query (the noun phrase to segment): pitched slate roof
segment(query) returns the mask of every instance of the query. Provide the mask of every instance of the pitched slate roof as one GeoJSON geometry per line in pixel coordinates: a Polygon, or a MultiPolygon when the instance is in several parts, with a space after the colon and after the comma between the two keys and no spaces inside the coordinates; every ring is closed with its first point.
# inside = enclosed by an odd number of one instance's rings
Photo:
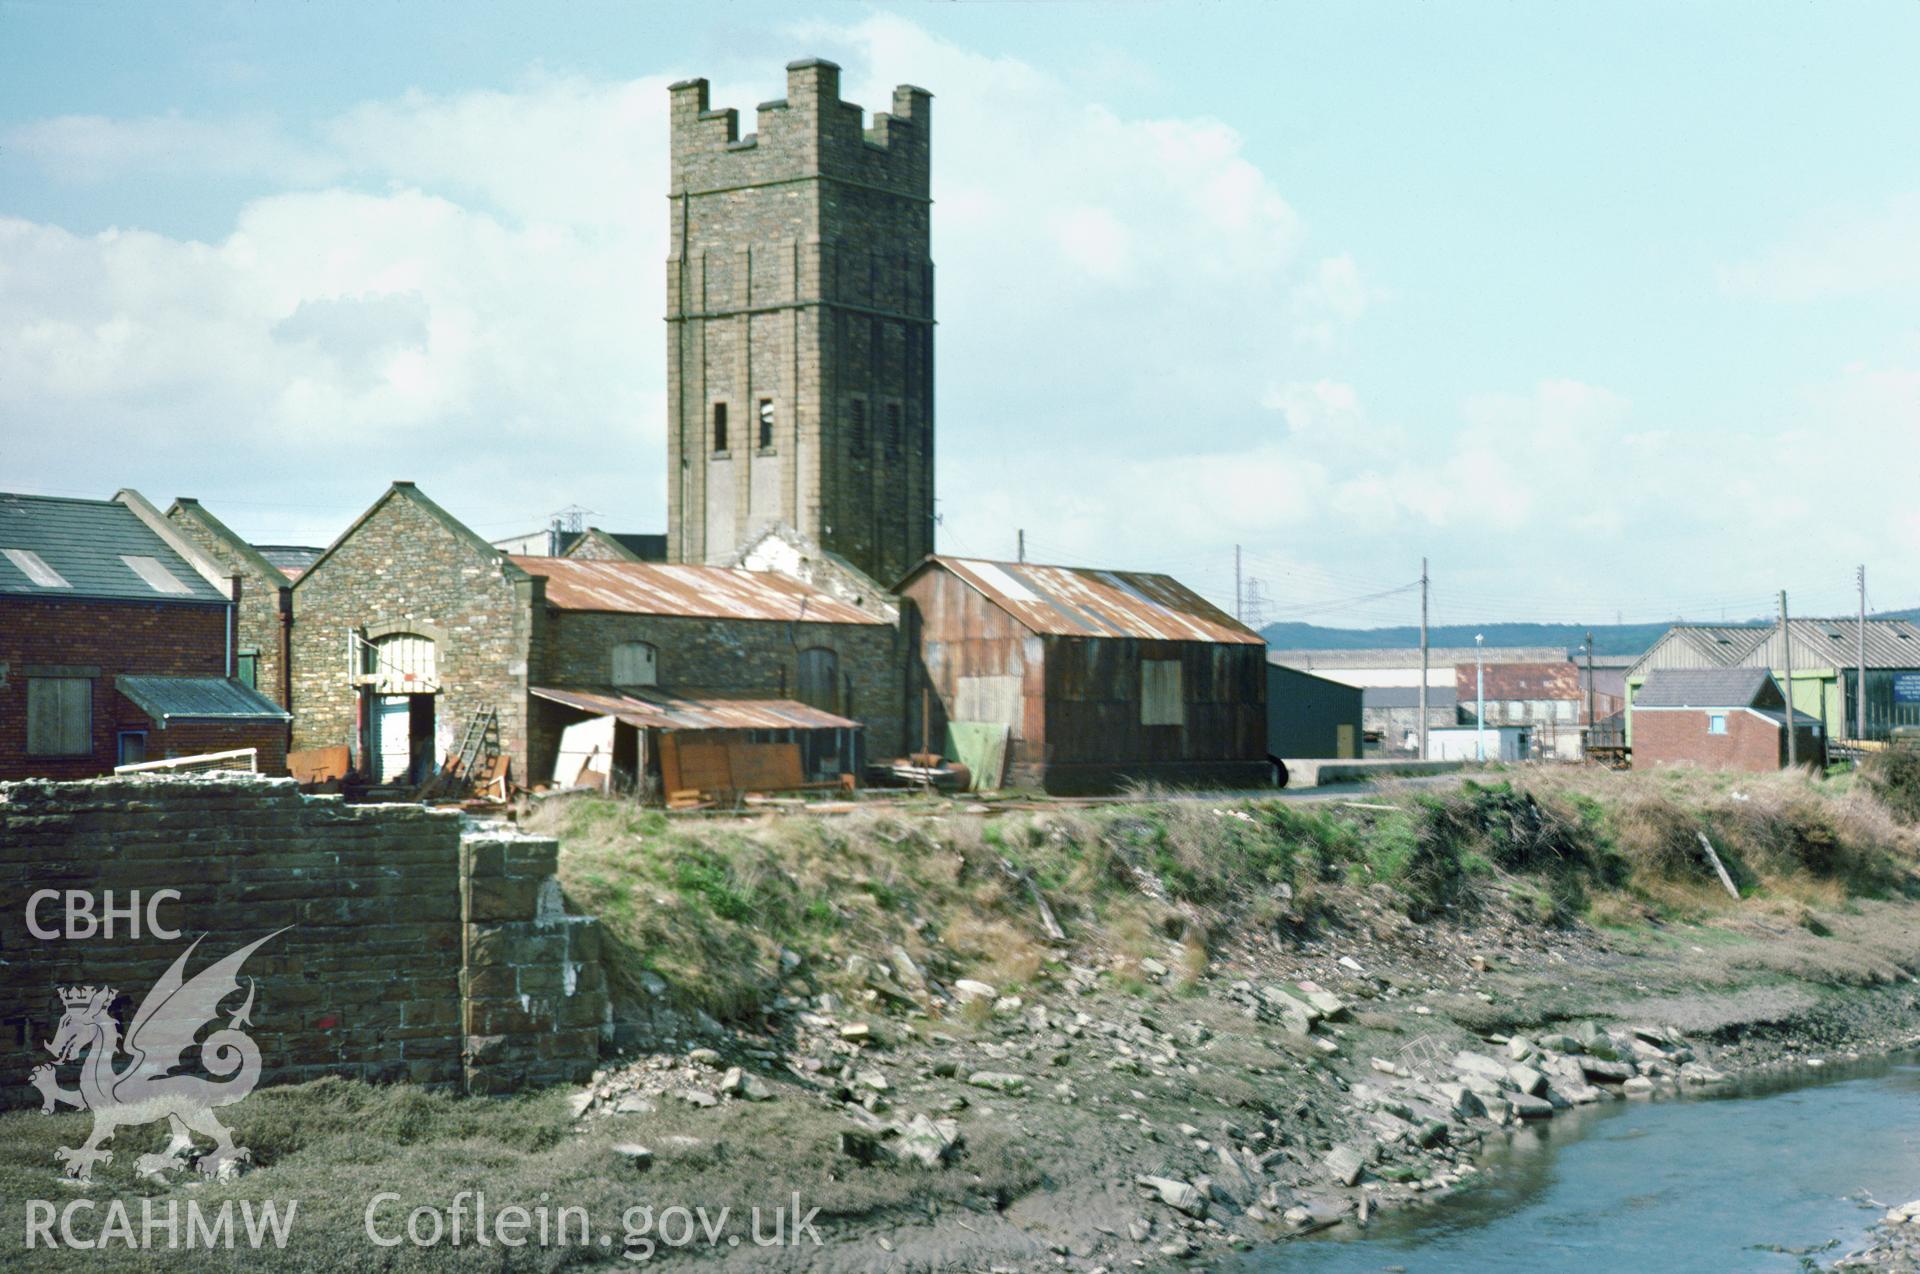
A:
{"type": "Polygon", "coordinates": [[[1083,637],[1116,637],[1152,640],[1264,645],[1265,640],[1169,575],[929,556],[896,586],[896,592],[920,572],[936,565],[945,569],[1009,613],[1033,633],[1083,637]]]}
{"type": "Polygon", "coordinates": [[[290,715],[254,691],[230,679],[215,677],[173,677],[124,675],[114,678],[117,690],[154,720],[164,723],[168,719],[253,719],[290,720],[290,715]]]}
{"type": "Polygon", "coordinates": [[[123,502],[0,493],[0,594],[23,595],[41,599],[84,598],[196,604],[223,603],[228,599],[123,502]]]}
{"type": "Polygon", "coordinates": [[[1650,674],[1633,701],[1633,708],[1670,707],[1713,708],[1740,708],[1754,706],[1773,683],[1770,671],[1757,667],[1702,669],[1659,669],[1650,674]]]}
{"type": "Polygon", "coordinates": [[[272,545],[260,544],[251,546],[260,556],[286,576],[290,581],[295,579],[325,552],[322,548],[310,546],[272,545]]]}

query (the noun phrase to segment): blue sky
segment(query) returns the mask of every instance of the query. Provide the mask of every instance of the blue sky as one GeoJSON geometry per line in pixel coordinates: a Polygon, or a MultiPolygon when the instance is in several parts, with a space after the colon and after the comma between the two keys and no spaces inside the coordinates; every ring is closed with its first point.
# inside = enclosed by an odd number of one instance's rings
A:
{"type": "Polygon", "coordinates": [[[1850,610],[1853,564],[1867,562],[1874,605],[1920,603],[1919,518],[1902,484],[1920,459],[1920,99],[1920,5],[1044,4],[851,5],[47,4],[0,1],[0,412],[6,488],[103,495],[128,484],[159,500],[191,493],[256,539],[326,542],[394,477],[409,477],[485,534],[502,536],[576,502],[611,529],[663,524],[664,83],[698,73],[742,111],[781,92],[787,59],[823,53],[846,66],[844,95],[872,109],[901,81],[934,91],[941,548],[1008,556],[1020,525],[1038,558],[1168,570],[1227,598],[1237,542],[1275,617],[1367,625],[1411,618],[1407,594],[1354,602],[1410,581],[1430,555],[1438,621],[1756,615],[1786,586],[1800,611],[1850,610]]]}

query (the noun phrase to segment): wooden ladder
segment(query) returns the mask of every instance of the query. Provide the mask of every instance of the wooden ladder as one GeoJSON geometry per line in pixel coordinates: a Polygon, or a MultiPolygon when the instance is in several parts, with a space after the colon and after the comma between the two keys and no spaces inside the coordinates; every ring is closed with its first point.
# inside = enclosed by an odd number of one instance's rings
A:
{"type": "Polygon", "coordinates": [[[459,745],[442,771],[421,785],[418,795],[424,797],[455,787],[471,789],[483,759],[488,763],[499,753],[497,711],[491,707],[474,711],[468,722],[459,745]]]}

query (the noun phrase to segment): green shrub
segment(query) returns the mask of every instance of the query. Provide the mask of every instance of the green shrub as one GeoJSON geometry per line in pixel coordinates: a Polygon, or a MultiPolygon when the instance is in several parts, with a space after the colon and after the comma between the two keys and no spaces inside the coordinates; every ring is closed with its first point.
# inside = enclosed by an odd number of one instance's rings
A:
{"type": "Polygon", "coordinates": [[[1901,748],[1870,754],[1860,767],[1859,778],[1863,787],[1901,822],[1910,823],[1920,822],[1920,751],[1901,748]]]}

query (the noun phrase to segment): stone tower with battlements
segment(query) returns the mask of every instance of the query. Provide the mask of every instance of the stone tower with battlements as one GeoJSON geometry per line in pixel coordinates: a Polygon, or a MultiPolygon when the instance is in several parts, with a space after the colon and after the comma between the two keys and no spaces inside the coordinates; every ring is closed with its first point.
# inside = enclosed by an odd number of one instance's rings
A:
{"type": "Polygon", "coordinates": [[[786,97],[759,105],[755,132],[741,137],[735,109],[711,110],[706,79],[677,82],[671,91],[671,247],[667,264],[669,555],[676,562],[723,563],[771,523],[790,524],[889,586],[933,548],[933,270],[929,252],[930,93],[908,85],[895,89],[891,110],[864,127],[860,106],[839,99],[839,67],[810,58],[789,64],[786,97]]]}

